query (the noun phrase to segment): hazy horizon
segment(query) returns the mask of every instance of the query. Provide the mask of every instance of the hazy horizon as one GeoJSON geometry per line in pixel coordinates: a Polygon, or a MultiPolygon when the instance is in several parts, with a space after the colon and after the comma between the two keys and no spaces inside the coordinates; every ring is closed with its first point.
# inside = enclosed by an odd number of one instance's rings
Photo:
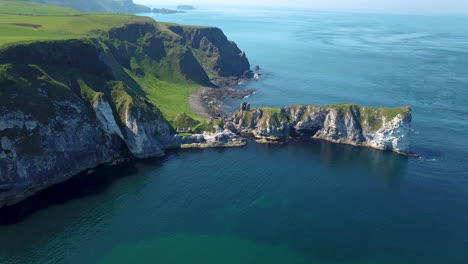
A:
{"type": "Polygon", "coordinates": [[[346,10],[353,11],[401,12],[418,13],[468,13],[468,1],[464,2],[459,0],[447,0],[442,2],[437,0],[349,0],[291,0],[286,3],[282,2],[275,2],[264,0],[255,0],[254,2],[246,0],[226,1],[223,2],[211,0],[190,0],[186,1],[174,0],[175,1],[167,0],[162,1],[154,0],[134,0],[135,3],[149,5],[154,7],[163,6],[171,6],[175,7],[180,4],[187,4],[197,6],[209,5],[220,6],[237,6],[288,7],[293,8],[302,7],[312,9],[346,10]]]}

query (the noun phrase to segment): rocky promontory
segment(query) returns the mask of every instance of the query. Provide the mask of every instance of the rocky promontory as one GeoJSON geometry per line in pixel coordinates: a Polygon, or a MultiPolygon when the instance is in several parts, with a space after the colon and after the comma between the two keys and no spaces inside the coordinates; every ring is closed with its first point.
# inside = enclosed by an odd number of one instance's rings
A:
{"type": "Polygon", "coordinates": [[[326,106],[303,105],[291,106],[282,108],[270,107],[257,108],[251,110],[249,105],[244,104],[239,111],[235,112],[231,120],[233,128],[239,133],[256,138],[262,142],[271,142],[296,137],[310,137],[338,143],[369,147],[382,150],[388,150],[403,154],[410,154],[411,107],[387,108],[362,107],[354,104],[345,103],[326,106]]]}
{"type": "Polygon", "coordinates": [[[190,5],[178,5],[176,8],[180,10],[195,10],[196,8],[194,6],[190,5]]]}
{"type": "Polygon", "coordinates": [[[187,12],[179,10],[175,10],[164,8],[155,8],[151,9],[152,14],[153,13],[164,14],[172,14],[183,13],[187,13],[187,12]]]}

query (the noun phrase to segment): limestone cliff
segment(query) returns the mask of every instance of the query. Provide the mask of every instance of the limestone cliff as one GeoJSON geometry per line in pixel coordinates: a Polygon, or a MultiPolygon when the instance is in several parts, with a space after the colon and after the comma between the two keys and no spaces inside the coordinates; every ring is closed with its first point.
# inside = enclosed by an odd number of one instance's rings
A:
{"type": "Polygon", "coordinates": [[[411,111],[410,107],[390,108],[380,108],[362,107],[352,104],[340,104],[321,107],[310,105],[301,105],[282,108],[261,108],[244,111],[237,111],[232,118],[232,122],[236,130],[259,139],[274,140],[284,139],[297,136],[308,136],[333,142],[370,147],[383,150],[389,150],[399,153],[410,154],[410,141],[411,111]]]}
{"type": "Polygon", "coordinates": [[[210,85],[211,79],[222,74],[238,77],[249,68],[248,62],[235,45],[228,41],[222,32],[216,29],[177,26],[173,31],[167,26],[153,22],[143,23],[132,23],[111,29],[101,37],[75,40],[61,40],[7,45],[0,48],[0,206],[17,203],[38,191],[102,164],[111,163],[127,157],[144,158],[163,155],[165,149],[186,145],[209,146],[242,144],[242,140],[228,133],[219,133],[183,138],[176,136],[174,129],[162,114],[159,108],[148,99],[147,93],[152,92],[143,88],[135,76],[148,76],[169,82],[194,83],[210,85]],[[202,52],[197,53],[198,48],[187,35],[202,39],[214,39],[212,45],[218,52],[209,58],[202,52]],[[237,53],[239,55],[231,61],[223,61],[237,53]],[[206,63],[215,57],[217,64],[206,63]],[[241,66],[237,71],[232,70],[241,66]]]}
{"type": "Polygon", "coordinates": [[[180,41],[187,44],[191,47],[196,58],[200,61],[203,68],[211,78],[237,76],[241,76],[250,70],[250,64],[244,52],[242,52],[234,42],[228,40],[219,28],[195,27],[184,27],[175,25],[168,28],[180,37],[180,41]]]}

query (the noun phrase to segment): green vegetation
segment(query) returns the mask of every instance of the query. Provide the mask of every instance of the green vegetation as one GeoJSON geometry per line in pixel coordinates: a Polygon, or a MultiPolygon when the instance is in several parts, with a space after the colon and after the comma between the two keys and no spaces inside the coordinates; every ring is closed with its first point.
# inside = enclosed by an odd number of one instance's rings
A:
{"type": "Polygon", "coordinates": [[[87,100],[89,103],[93,104],[97,102],[102,98],[104,97],[104,93],[95,91],[86,84],[82,79],[78,79],[78,84],[80,88],[80,90],[83,95],[87,100]]]}
{"type": "Polygon", "coordinates": [[[218,120],[204,121],[199,121],[192,118],[185,113],[181,113],[171,122],[173,127],[177,129],[187,129],[194,133],[213,132],[215,132],[215,126],[223,126],[222,121],[218,120]]]}
{"type": "Polygon", "coordinates": [[[410,109],[409,107],[387,108],[362,107],[358,105],[350,103],[341,103],[340,104],[330,105],[325,106],[334,109],[343,114],[353,112],[358,115],[362,127],[368,127],[372,130],[375,131],[381,128],[383,124],[384,120],[391,120],[399,115],[405,115],[409,113],[410,109]]]}
{"type": "Polygon", "coordinates": [[[267,119],[269,121],[271,125],[278,127],[284,122],[288,122],[289,120],[288,116],[287,115],[282,108],[276,107],[260,107],[262,108],[258,108],[262,111],[262,116],[260,120],[259,119],[259,123],[264,125],[265,127],[267,119]]]}
{"type": "Polygon", "coordinates": [[[26,3],[23,1],[6,0],[4,1],[0,1],[0,13],[5,14],[29,15],[38,16],[53,16],[74,15],[78,15],[82,13],[74,9],[48,5],[39,4],[30,2],[26,3]]]}
{"type": "Polygon", "coordinates": [[[366,112],[370,114],[376,113],[379,112],[387,119],[392,119],[398,115],[403,115],[407,114],[410,110],[410,108],[406,106],[402,107],[392,108],[378,107],[380,108],[368,107],[362,107],[358,105],[350,103],[341,103],[337,104],[324,106],[326,107],[334,109],[345,113],[350,111],[351,110],[365,111],[366,112]]]}
{"type": "MultiPolygon", "coordinates": [[[[32,97],[40,92],[34,82],[51,84],[47,91],[58,95],[62,93],[84,99],[91,105],[103,99],[108,101],[124,123],[126,113],[135,106],[147,115],[153,115],[157,118],[160,113],[172,124],[178,123],[177,117],[182,113],[191,122],[190,126],[195,132],[214,131],[213,123],[195,114],[189,106],[189,96],[203,85],[211,85],[208,76],[215,79],[220,72],[213,70],[221,54],[208,54],[201,51],[201,47],[192,44],[192,39],[200,35],[216,40],[226,54],[238,54],[238,48],[228,41],[219,29],[193,26],[182,26],[170,23],[157,23],[152,18],[120,14],[84,13],[68,8],[21,1],[0,0],[0,80],[0,100],[8,103],[17,94],[34,101],[32,97]],[[37,71],[42,77],[30,76],[24,65],[37,71]]],[[[228,58],[224,64],[230,70],[238,68],[246,61],[239,60],[230,66],[232,60],[228,58]]],[[[53,109],[43,111],[45,119],[53,109]]],[[[64,2],[80,2],[73,0],[68,0],[64,2]]],[[[52,4],[56,0],[46,0],[52,4]]],[[[33,106],[31,112],[38,111],[33,106]]]]}
{"type": "Polygon", "coordinates": [[[192,118],[185,113],[184,112],[180,114],[172,121],[172,124],[175,129],[176,128],[194,129],[196,127],[200,124],[200,122],[192,118]]]}
{"type": "Polygon", "coordinates": [[[215,130],[214,126],[216,125],[214,121],[204,121],[206,122],[202,122],[196,127],[195,128],[193,132],[198,133],[207,132],[211,132],[211,133],[215,132],[215,130]]]}
{"type": "Polygon", "coordinates": [[[1,16],[0,14],[0,45],[16,42],[26,41],[73,39],[85,38],[102,36],[110,29],[114,27],[122,26],[127,23],[148,22],[153,22],[151,18],[119,14],[89,14],[62,7],[44,5],[20,1],[8,1],[2,0],[0,3],[1,16]]]}
{"type": "MultiPolygon", "coordinates": [[[[300,105],[288,106],[295,111],[299,111],[301,121],[305,121],[308,117],[316,111],[320,111],[328,109],[332,109],[337,111],[339,115],[353,115],[359,122],[362,128],[368,128],[373,131],[379,130],[382,126],[385,119],[386,123],[399,115],[405,116],[412,110],[408,107],[384,108],[362,107],[358,105],[349,103],[341,103],[339,104],[323,106],[323,107],[312,105],[300,105]]],[[[266,128],[268,123],[276,127],[280,126],[284,122],[289,122],[290,118],[283,108],[275,107],[262,107],[249,111],[237,112],[237,114],[242,114],[243,120],[242,126],[248,126],[251,124],[254,112],[258,109],[262,111],[262,116],[258,121],[258,125],[263,128],[266,128]]]]}
{"type": "Polygon", "coordinates": [[[169,120],[174,120],[180,113],[184,113],[189,116],[199,121],[204,121],[207,119],[197,116],[191,109],[189,103],[189,98],[191,94],[201,87],[184,79],[178,72],[171,72],[170,65],[174,64],[169,62],[170,63],[162,63],[162,65],[157,65],[153,68],[151,64],[141,65],[148,73],[143,76],[138,76],[130,72],[129,73],[140,85],[149,100],[160,108],[164,116],[169,120]],[[172,79],[177,81],[169,81],[172,79]]]}
{"type": "Polygon", "coordinates": [[[52,78],[39,67],[34,65],[21,65],[17,66],[11,65],[0,65],[0,105],[7,108],[10,112],[21,111],[34,117],[42,123],[48,123],[49,118],[55,118],[53,101],[73,100],[74,95],[69,87],[52,78]]]}
{"type": "Polygon", "coordinates": [[[69,7],[85,12],[100,12],[123,13],[129,13],[150,12],[151,10],[150,8],[140,5],[134,4],[132,0],[30,0],[36,2],[43,4],[56,5],[58,6],[69,7]]]}
{"type": "Polygon", "coordinates": [[[339,112],[345,113],[349,112],[354,109],[358,109],[361,107],[355,104],[349,103],[337,103],[339,104],[329,105],[324,106],[330,108],[337,110],[339,112]]]}
{"type": "Polygon", "coordinates": [[[242,124],[240,124],[244,127],[247,127],[251,125],[252,123],[253,117],[253,113],[255,113],[251,110],[252,111],[239,111],[235,113],[241,113],[243,118],[242,119],[242,124]]]}
{"type": "Polygon", "coordinates": [[[191,136],[194,134],[190,133],[179,133],[176,135],[181,136],[191,136]]]}
{"type": "Polygon", "coordinates": [[[361,126],[368,126],[372,130],[377,130],[381,128],[383,124],[383,118],[388,121],[394,118],[399,115],[407,115],[410,111],[410,107],[387,108],[380,108],[364,107],[360,107],[361,119],[361,126]]]}

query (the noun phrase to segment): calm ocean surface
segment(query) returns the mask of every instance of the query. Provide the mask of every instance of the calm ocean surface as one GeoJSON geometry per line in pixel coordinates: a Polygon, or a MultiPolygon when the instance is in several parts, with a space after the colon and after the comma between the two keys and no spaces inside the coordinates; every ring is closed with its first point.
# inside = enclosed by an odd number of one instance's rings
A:
{"type": "Polygon", "coordinates": [[[153,15],[157,20],[198,25],[210,25],[219,27],[246,52],[253,66],[260,65],[266,78],[245,85],[258,91],[248,99],[255,106],[281,106],[306,103],[322,105],[343,102],[352,102],[368,106],[395,106],[408,105],[413,107],[413,149],[421,158],[409,158],[386,152],[316,141],[276,145],[260,145],[253,143],[244,148],[179,151],[172,152],[162,160],[147,161],[136,165],[127,176],[87,188],[79,187],[77,198],[65,201],[36,212],[17,225],[0,226],[0,263],[67,263],[175,263],[292,263],[442,264],[467,264],[468,258],[468,16],[432,16],[373,14],[280,10],[209,9],[174,15],[153,15]]]}

